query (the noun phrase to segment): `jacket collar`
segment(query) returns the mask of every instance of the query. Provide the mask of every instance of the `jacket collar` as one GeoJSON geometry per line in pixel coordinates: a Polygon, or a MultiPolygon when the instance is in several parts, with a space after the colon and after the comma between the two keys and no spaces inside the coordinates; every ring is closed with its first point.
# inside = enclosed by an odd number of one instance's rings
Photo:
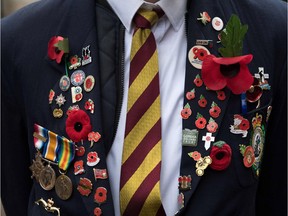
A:
{"type": "Polygon", "coordinates": [[[160,6],[161,8],[165,13],[173,27],[176,31],[179,30],[180,27],[183,22],[185,10],[186,10],[186,1],[177,1],[161,0],[154,4],[148,3],[143,0],[108,0],[109,3],[123,24],[125,26],[126,30],[131,31],[132,27],[132,20],[134,16],[137,11],[143,4],[155,6],[160,6]]]}

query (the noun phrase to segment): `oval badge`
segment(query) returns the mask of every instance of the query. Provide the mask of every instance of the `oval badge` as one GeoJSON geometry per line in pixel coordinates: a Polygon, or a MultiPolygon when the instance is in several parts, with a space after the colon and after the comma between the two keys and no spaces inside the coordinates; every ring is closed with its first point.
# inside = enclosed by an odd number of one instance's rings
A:
{"type": "Polygon", "coordinates": [[[95,83],[95,80],[93,76],[92,75],[88,75],[90,76],[87,76],[84,82],[84,89],[86,92],[90,92],[93,88],[95,83]]]}
{"type": "Polygon", "coordinates": [[[85,75],[84,71],[80,70],[77,70],[73,72],[71,76],[71,83],[75,86],[80,86],[82,83],[83,85],[83,83],[85,79],[85,75]]]}
{"type": "Polygon", "coordinates": [[[68,76],[67,75],[63,75],[60,80],[59,85],[59,86],[62,91],[67,91],[69,89],[70,85],[70,80],[68,76]]]}

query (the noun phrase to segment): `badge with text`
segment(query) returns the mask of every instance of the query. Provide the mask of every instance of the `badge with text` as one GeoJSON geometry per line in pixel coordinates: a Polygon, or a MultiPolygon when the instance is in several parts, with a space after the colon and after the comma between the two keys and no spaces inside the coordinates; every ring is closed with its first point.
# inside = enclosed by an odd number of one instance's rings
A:
{"type": "Polygon", "coordinates": [[[182,132],[182,145],[185,146],[190,146],[194,147],[197,146],[198,140],[198,132],[199,134],[198,130],[194,129],[192,130],[185,128],[182,132]]]}

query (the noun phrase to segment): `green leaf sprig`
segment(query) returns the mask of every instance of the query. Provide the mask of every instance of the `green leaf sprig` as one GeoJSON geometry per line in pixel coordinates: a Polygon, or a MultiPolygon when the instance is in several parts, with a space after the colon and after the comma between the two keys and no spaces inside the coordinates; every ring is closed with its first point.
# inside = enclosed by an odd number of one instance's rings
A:
{"type": "Polygon", "coordinates": [[[230,17],[230,18],[226,26],[222,31],[221,34],[221,43],[223,46],[218,49],[219,53],[224,57],[231,57],[240,56],[242,55],[243,43],[244,37],[248,30],[248,25],[242,25],[240,20],[238,16],[234,14],[230,17]]]}

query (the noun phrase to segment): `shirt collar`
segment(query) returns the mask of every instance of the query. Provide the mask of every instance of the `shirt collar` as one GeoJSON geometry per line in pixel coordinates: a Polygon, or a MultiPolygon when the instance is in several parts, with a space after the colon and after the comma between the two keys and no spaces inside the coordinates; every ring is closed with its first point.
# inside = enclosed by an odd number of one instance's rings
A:
{"type": "MultiPolygon", "coordinates": [[[[132,20],[134,16],[137,11],[145,2],[144,0],[107,0],[110,5],[121,21],[127,30],[130,31],[132,27],[132,20]]],[[[160,0],[154,4],[160,6],[165,13],[173,27],[175,31],[178,31],[180,27],[184,20],[184,16],[186,11],[186,0],[182,0],[178,1],[174,0],[160,0]]]]}

